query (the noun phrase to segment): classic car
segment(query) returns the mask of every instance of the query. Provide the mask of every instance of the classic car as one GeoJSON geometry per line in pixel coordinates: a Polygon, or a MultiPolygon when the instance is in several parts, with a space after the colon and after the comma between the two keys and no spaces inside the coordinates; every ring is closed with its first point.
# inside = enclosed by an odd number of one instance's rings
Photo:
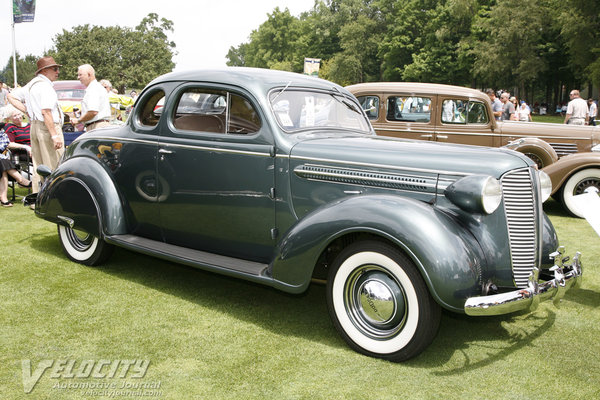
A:
{"type": "Polygon", "coordinates": [[[587,192],[600,193],[600,126],[582,126],[546,123],[506,121],[500,122],[493,119],[490,98],[479,90],[451,85],[401,82],[360,83],[347,87],[360,101],[377,133],[381,135],[423,140],[497,147],[508,146],[527,155],[549,174],[553,184],[552,194],[573,215],[582,217],[573,200],[574,196],[587,192]]]}
{"type": "Polygon", "coordinates": [[[578,285],[582,271],[578,252],[568,265],[551,222],[543,212],[541,204],[550,195],[551,183],[529,158],[513,150],[421,142],[377,136],[355,97],[334,83],[298,74],[260,69],[229,68],[172,73],[157,78],[143,90],[126,125],[94,130],[72,142],[56,170],[40,167],[37,171],[46,178],[35,200],[35,215],[58,225],[58,238],[68,259],[93,266],[104,262],[116,246],[203,269],[256,282],[292,293],[303,293],[313,281],[326,281],[326,300],[333,324],[351,348],[368,355],[400,362],[417,355],[429,345],[439,328],[441,308],[470,315],[494,315],[534,309],[541,299],[559,301],[567,288],[578,285]]]}

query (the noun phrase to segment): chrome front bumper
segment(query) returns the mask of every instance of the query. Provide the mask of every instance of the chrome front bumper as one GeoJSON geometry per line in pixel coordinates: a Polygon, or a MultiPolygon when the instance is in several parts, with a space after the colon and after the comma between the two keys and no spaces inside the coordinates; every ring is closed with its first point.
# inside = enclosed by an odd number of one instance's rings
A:
{"type": "Polygon", "coordinates": [[[523,310],[534,311],[541,301],[553,300],[556,307],[566,291],[572,287],[580,287],[582,278],[582,265],[580,259],[581,255],[578,251],[569,265],[563,263],[569,258],[563,258],[564,248],[560,247],[556,252],[550,255],[555,261],[555,265],[549,270],[554,273],[554,278],[544,282],[539,282],[539,269],[535,267],[529,278],[527,287],[510,292],[491,295],[468,298],[464,306],[465,314],[472,316],[480,316],[501,315],[523,310]]]}

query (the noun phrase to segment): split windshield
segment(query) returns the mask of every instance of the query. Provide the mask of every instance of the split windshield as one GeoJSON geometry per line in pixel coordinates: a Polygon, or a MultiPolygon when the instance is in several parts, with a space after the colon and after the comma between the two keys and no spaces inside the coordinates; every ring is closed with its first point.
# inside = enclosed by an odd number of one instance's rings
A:
{"type": "Polygon", "coordinates": [[[351,99],[339,93],[323,92],[293,89],[285,88],[281,90],[273,91],[270,96],[271,107],[276,118],[282,129],[290,133],[311,128],[320,128],[347,129],[364,133],[371,133],[370,126],[358,104],[351,99]]]}

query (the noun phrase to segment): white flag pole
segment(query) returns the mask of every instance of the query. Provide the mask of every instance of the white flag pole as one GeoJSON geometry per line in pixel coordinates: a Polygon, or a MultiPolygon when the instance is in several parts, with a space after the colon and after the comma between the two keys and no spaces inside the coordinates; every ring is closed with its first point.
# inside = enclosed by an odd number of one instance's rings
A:
{"type": "Polygon", "coordinates": [[[14,16],[12,6],[12,1],[11,4],[12,25],[12,34],[13,54],[13,64],[14,82],[13,87],[16,88],[17,86],[17,73],[16,58],[16,54],[15,33],[15,27],[14,16]]]}

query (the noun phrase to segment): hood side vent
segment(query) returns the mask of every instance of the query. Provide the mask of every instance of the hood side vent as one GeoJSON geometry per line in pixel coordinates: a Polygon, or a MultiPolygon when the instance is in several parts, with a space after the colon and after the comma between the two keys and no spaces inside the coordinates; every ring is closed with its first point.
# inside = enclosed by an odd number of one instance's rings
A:
{"type": "Polygon", "coordinates": [[[305,179],[325,181],[356,185],[376,187],[423,192],[430,193],[435,193],[437,178],[436,176],[420,176],[405,174],[384,173],[361,169],[351,169],[335,167],[314,165],[303,165],[294,169],[295,174],[300,177],[305,179]]]}

